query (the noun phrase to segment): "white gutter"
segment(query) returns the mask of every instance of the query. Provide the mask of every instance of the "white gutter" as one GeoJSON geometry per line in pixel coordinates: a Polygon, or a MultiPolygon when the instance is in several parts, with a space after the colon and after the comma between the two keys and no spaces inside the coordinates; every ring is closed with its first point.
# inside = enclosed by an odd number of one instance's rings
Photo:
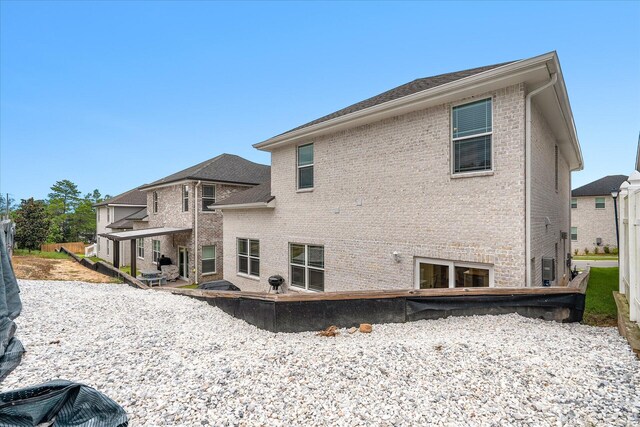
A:
{"type": "Polygon", "coordinates": [[[194,246],[195,258],[194,256],[195,275],[194,282],[198,284],[198,210],[199,206],[198,201],[198,188],[202,181],[198,180],[195,186],[195,194],[194,201],[195,207],[194,206],[195,213],[194,235],[195,237],[194,246]]]}
{"type": "Polygon", "coordinates": [[[275,200],[273,200],[269,202],[257,202],[240,204],[220,205],[210,205],[209,207],[213,209],[225,210],[225,209],[229,210],[234,209],[246,209],[269,208],[275,208],[275,200]]]}
{"type": "Polygon", "coordinates": [[[557,80],[557,73],[553,73],[549,81],[540,87],[527,94],[525,104],[526,123],[525,124],[525,153],[526,158],[525,181],[526,185],[525,194],[525,204],[526,208],[525,221],[525,252],[526,274],[526,287],[532,287],[531,254],[531,166],[532,161],[531,158],[531,98],[548,88],[556,84],[557,80]]]}

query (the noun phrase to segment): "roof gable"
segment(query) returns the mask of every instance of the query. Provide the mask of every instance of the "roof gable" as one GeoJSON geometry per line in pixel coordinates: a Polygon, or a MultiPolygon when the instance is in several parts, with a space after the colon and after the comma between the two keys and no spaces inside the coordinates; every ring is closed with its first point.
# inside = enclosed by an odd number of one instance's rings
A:
{"type": "Polygon", "coordinates": [[[572,190],[572,197],[593,196],[602,196],[611,195],[612,188],[619,189],[620,185],[627,180],[627,176],[623,175],[609,175],[611,176],[606,176],[590,183],[572,190]]]}

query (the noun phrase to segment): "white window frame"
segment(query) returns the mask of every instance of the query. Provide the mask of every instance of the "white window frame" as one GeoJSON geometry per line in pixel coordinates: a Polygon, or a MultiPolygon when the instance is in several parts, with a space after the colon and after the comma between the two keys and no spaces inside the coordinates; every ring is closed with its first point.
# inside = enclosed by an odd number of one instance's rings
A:
{"type": "Polygon", "coordinates": [[[572,197],[571,200],[571,209],[577,209],[578,207],[578,199],[576,197],[572,197]]]}
{"type": "Polygon", "coordinates": [[[183,184],[182,187],[182,195],[181,199],[182,203],[182,212],[188,212],[189,210],[189,184],[183,184]]]}
{"type": "Polygon", "coordinates": [[[110,254],[110,241],[108,238],[106,242],[107,243],[106,246],[106,255],[109,256],[110,254]]]}
{"type": "Polygon", "coordinates": [[[570,227],[570,239],[572,242],[576,242],[578,239],[578,227],[570,227]],[[574,234],[573,231],[575,228],[575,239],[573,238],[574,234]]]}
{"type": "Polygon", "coordinates": [[[462,287],[455,288],[455,267],[472,268],[483,269],[489,271],[489,288],[495,287],[494,274],[494,265],[477,263],[430,258],[416,257],[414,261],[414,286],[416,289],[420,289],[420,264],[424,263],[445,266],[449,267],[449,284],[448,288],[463,289],[466,289],[462,287]]]}
{"type": "Polygon", "coordinates": [[[606,209],[606,197],[595,197],[594,201],[595,203],[595,209],[601,210],[602,209],[606,209]],[[598,207],[598,199],[602,199],[603,201],[603,205],[602,207],[598,207]]]}
{"type": "Polygon", "coordinates": [[[307,192],[312,191],[315,187],[316,182],[315,177],[315,147],[314,143],[304,143],[296,146],[296,187],[297,192],[307,192]],[[299,181],[300,173],[300,169],[305,168],[312,168],[313,185],[310,187],[300,188],[300,179],[299,181]],[[313,160],[311,164],[299,165],[299,148],[307,146],[312,146],[313,160]]]}
{"type": "Polygon", "coordinates": [[[494,109],[493,96],[489,96],[478,99],[461,101],[451,104],[449,117],[450,119],[450,171],[452,177],[458,177],[473,176],[493,174],[495,162],[495,142],[493,137],[494,121],[495,114],[494,109]],[[454,108],[486,100],[490,100],[492,117],[491,124],[491,132],[486,132],[463,137],[453,138],[453,127],[454,121],[453,116],[454,108]],[[491,168],[483,170],[463,172],[455,172],[455,142],[461,140],[481,137],[491,135],[491,168]]]}
{"type": "Polygon", "coordinates": [[[215,244],[211,244],[213,245],[202,245],[201,248],[201,259],[200,263],[201,265],[202,275],[207,275],[216,274],[217,272],[217,258],[216,260],[217,252],[217,248],[215,244]],[[213,259],[214,263],[214,270],[212,271],[204,271],[204,268],[203,261],[208,260],[210,260],[213,259]],[[208,258],[204,258],[204,248],[206,247],[213,247],[213,258],[208,258]]]}
{"type": "Polygon", "coordinates": [[[153,191],[152,196],[152,212],[155,214],[159,213],[158,212],[158,193],[157,191],[153,191]]]}
{"type": "MultiPolygon", "coordinates": [[[[260,239],[240,238],[236,238],[236,272],[238,276],[246,277],[251,278],[259,278],[261,273],[253,274],[251,267],[251,260],[257,260],[259,264],[259,270],[261,267],[260,256],[251,256],[251,249],[250,245],[252,241],[257,242],[260,248],[260,239]],[[247,258],[247,273],[240,272],[240,258],[247,258]],[[239,254],[239,245],[240,241],[245,241],[247,246],[247,254],[239,254]]],[[[261,249],[258,250],[261,251],[261,249]]]]}
{"type": "Polygon", "coordinates": [[[136,245],[136,254],[137,258],[144,260],[144,239],[142,238],[138,238],[140,239],[135,239],[137,240],[136,245]]]}
{"type": "Polygon", "coordinates": [[[110,209],[111,208],[107,207],[107,223],[108,223],[112,222],[110,220],[110,209]]]}
{"type": "Polygon", "coordinates": [[[216,185],[214,184],[208,184],[204,185],[203,183],[202,187],[201,196],[201,201],[200,206],[201,212],[207,213],[208,212],[214,212],[217,210],[213,209],[209,209],[207,206],[215,203],[217,194],[216,185]],[[206,187],[212,187],[213,189],[213,197],[208,197],[210,196],[205,197],[204,188],[206,187]],[[205,200],[208,200],[207,204],[205,206],[205,200]]]}
{"type": "Polygon", "coordinates": [[[157,264],[160,258],[161,254],[161,245],[160,240],[152,239],[152,263],[157,264]],[[156,241],[158,247],[157,252],[155,247],[156,245],[156,241]]]}
{"type": "Polygon", "coordinates": [[[325,266],[326,268],[324,245],[322,244],[313,244],[293,242],[289,242],[288,256],[290,285],[293,288],[310,292],[319,293],[325,291],[326,275],[325,266]],[[309,266],[309,246],[323,247],[323,263],[324,267],[309,266]],[[309,270],[323,271],[323,290],[320,291],[309,289],[309,270]],[[305,246],[305,261],[304,265],[300,264],[295,264],[291,262],[291,245],[305,246]],[[292,279],[293,275],[292,270],[293,266],[305,268],[305,287],[301,287],[293,284],[292,279]]]}

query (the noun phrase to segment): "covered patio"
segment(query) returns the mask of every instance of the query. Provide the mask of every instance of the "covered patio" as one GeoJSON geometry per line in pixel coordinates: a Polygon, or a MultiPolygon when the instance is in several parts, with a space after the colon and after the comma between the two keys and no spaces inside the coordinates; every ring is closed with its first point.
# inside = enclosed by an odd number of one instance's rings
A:
{"type": "MultiPolygon", "coordinates": [[[[105,233],[99,235],[115,242],[130,240],[130,260],[131,276],[137,277],[137,249],[136,244],[137,240],[150,237],[172,235],[182,233],[191,233],[192,229],[190,228],[164,227],[158,227],[154,228],[150,228],[117,232],[105,233]]],[[[113,267],[120,268],[120,251],[119,244],[113,244],[113,267]]]]}

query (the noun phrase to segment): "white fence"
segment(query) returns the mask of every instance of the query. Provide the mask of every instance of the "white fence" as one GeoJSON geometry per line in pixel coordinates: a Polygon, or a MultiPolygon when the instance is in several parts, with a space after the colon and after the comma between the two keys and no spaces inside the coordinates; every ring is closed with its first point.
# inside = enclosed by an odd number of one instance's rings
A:
{"type": "Polygon", "coordinates": [[[619,196],[619,219],[620,245],[619,249],[620,279],[619,287],[620,293],[625,294],[629,302],[630,320],[640,323],[640,172],[636,171],[629,176],[628,180],[621,185],[619,196]]]}
{"type": "Polygon", "coordinates": [[[97,256],[97,246],[94,242],[94,244],[86,246],[84,249],[84,253],[85,257],[97,256]]]}

